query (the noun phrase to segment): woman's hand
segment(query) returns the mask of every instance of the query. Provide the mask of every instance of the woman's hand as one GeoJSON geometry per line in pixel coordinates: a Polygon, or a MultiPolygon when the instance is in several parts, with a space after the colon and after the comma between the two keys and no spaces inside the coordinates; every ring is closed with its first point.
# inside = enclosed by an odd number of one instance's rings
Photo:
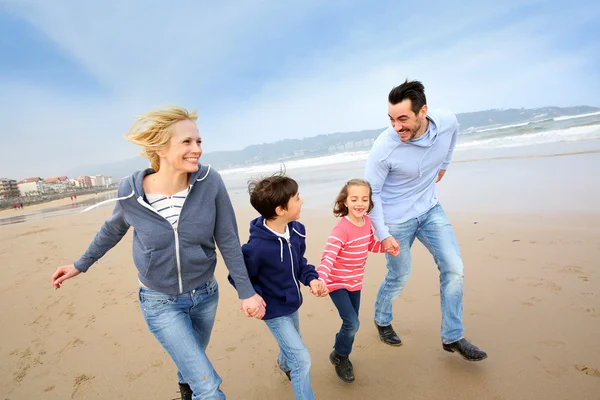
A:
{"type": "Polygon", "coordinates": [[[78,271],[72,263],[71,265],[63,266],[59,267],[52,276],[51,282],[53,287],[56,289],[60,288],[62,283],[66,280],[76,276],[82,272],[78,271]]]}
{"type": "Polygon", "coordinates": [[[251,297],[242,300],[241,309],[243,310],[246,317],[251,317],[259,319],[263,318],[266,312],[266,304],[262,298],[262,297],[256,294],[251,297]]]}

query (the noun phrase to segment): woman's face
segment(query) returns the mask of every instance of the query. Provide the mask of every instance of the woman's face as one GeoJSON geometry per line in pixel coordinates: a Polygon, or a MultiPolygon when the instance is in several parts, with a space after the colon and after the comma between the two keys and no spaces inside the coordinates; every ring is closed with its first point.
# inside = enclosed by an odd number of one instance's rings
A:
{"type": "Polygon", "coordinates": [[[160,153],[161,170],[165,163],[177,171],[192,173],[198,171],[198,162],[202,152],[201,143],[201,139],[195,122],[187,120],[177,122],[173,125],[174,131],[166,150],[160,153]]]}

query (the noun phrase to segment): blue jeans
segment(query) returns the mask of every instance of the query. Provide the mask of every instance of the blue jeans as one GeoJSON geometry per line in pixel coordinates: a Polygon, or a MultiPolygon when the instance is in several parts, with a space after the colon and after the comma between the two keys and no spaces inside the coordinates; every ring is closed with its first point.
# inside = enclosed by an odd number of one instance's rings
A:
{"type": "Polygon", "coordinates": [[[208,345],[216,314],[218,301],[218,284],[214,278],[198,288],[189,292],[178,295],[169,295],[143,287],[139,289],[140,306],[148,327],[174,361],[178,369],[178,378],[180,383],[186,383],[190,386],[193,393],[193,400],[206,399],[225,399],[225,395],[220,389],[221,379],[213,367],[205,352],[208,345]]]}
{"type": "Polygon", "coordinates": [[[339,289],[328,293],[331,299],[335,305],[342,320],[342,325],[340,330],[336,335],[334,348],[337,354],[348,357],[352,350],[353,343],[360,324],[359,319],[359,312],[361,291],[349,291],[345,289],[339,289]]]}
{"type": "Polygon", "coordinates": [[[425,246],[432,255],[438,267],[440,274],[440,290],[442,321],[441,328],[442,343],[451,343],[463,338],[464,330],[462,322],[463,306],[463,264],[456,238],[451,225],[441,206],[438,204],[423,215],[400,224],[388,224],[390,234],[400,243],[400,253],[396,258],[386,254],[388,272],[378,292],[375,308],[375,322],[382,327],[391,324],[392,318],[392,302],[398,297],[405,286],[410,276],[412,267],[410,250],[416,237],[425,246]]]}
{"type": "Polygon", "coordinates": [[[280,348],[280,352],[278,356],[278,364],[281,370],[290,372],[293,391],[296,399],[314,399],[314,395],[310,383],[310,374],[311,360],[309,352],[307,348],[302,341],[300,332],[298,310],[291,315],[265,320],[267,326],[274,336],[280,348]]]}

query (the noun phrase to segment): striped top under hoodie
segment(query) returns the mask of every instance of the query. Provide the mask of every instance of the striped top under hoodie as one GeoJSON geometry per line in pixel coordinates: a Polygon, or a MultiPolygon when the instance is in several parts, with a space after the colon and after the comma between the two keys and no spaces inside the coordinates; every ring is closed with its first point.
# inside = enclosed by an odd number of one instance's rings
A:
{"type": "Polygon", "coordinates": [[[340,289],[345,289],[349,291],[356,291],[361,290],[365,266],[369,251],[379,253],[383,252],[380,241],[375,239],[370,218],[365,214],[363,226],[356,226],[346,217],[341,218],[331,232],[322,256],[321,262],[317,270],[320,280],[326,284],[329,291],[334,291],[340,289]]]}

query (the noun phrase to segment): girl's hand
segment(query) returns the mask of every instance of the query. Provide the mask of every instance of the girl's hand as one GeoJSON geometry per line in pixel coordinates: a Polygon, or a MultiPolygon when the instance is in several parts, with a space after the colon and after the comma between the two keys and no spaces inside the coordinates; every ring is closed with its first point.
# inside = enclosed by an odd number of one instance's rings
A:
{"type": "Polygon", "coordinates": [[[394,257],[395,257],[399,254],[400,250],[399,248],[394,248],[392,247],[387,250],[386,251],[386,252],[394,257]]]}
{"type": "Polygon", "coordinates": [[[64,281],[80,274],[81,272],[75,268],[73,264],[65,266],[59,267],[52,276],[51,281],[52,286],[56,289],[59,289],[64,281]]]}
{"type": "Polygon", "coordinates": [[[318,297],[322,297],[327,296],[328,292],[327,286],[321,281],[317,279],[313,279],[310,283],[310,289],[311,293],[318,297]]]}

